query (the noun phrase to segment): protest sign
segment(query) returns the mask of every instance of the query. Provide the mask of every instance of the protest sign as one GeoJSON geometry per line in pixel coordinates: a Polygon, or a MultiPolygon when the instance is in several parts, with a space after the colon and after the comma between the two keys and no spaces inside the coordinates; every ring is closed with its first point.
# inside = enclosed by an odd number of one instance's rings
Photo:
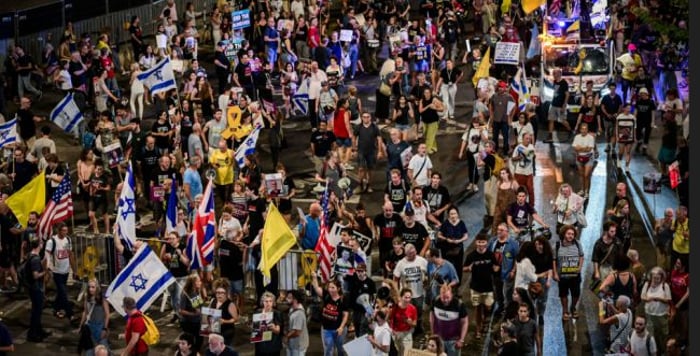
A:
{"type": "Polygon", "coordinates": [[[519,61],[520,53],[520,43],[498,42],[496,46],[494,61],[495,64],[501,64],[518,65],[519,61]]]}

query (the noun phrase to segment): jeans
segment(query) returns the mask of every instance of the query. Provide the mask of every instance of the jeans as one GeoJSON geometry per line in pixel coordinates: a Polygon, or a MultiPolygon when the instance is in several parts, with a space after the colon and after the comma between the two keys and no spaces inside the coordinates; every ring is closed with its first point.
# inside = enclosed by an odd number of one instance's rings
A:
{"type": "Polygon", "coordinates": [[[443,117],[454,117],[455,105],[455,100],[457,88],[456,84],[453,83],[452,85],[444,84],[441,85],[440,94],[441,92],[441,98],[446,107],[446,108],[443,112],[443,117]]]}
{"type": "Polygon", "coordinates": [[[337,334],[337,330],[327,330],[322,328],[321,333],[323,345],[324,352],[324,356],[333,356],[334,347],[337,351],[337,356],[344,356],[345,354],[343,347],[344,341],[347,331],[345,328],[340,336],[337,334]]]}
{"type": "Polygon", "coordinates": [[[674,71],[670,71],[662,70],[659,75],[659,84],[661,92],[658,98],[661,100],[665,100],[667,90],[672,89],[677,89],[677,83],[676,76],[674,71]]]}
{"type": "Polygon", "coordinates": [[[503,137],[503,144],[505,155],[507,155],[509,138],[508,133],[509,135],[509,127],[507,122],[503,121],[501,122],[493,122],[493,140],[495,144],[494,151],[498,151],[499,145],[499,138],[498,140],[499,132],[503,137]]]}
{"type": "Polygon", "coordinates": [[[179,315],[178,311],[179,311],[181,300],[183,289],[182,291],[182,287],[187,277],[179,277],[175,279],[175,283],[173,283],[166,289],[170,295],[171,305],[174,312],[179,315]]]}
{"type": "Polygon", "coordinates": [[[29,330],[27,335],[28,337],[37,338],[41,337],[43,329],[41,322],[41,318],[42,314],[44,299],[44,293],[41,289],[30,288],[31,311],[30,322],[29,330]]]}
{"type": "Polygon", "coordinates": [[[31,80],[31,75],[27,74],[29,75],[21,76],[23,75],[18,75],[18,92],[20,97],[24,97],[25,91],[26,90],[36,95],[40,95],[42,93],[32,85],[31,80]]]}
{"type": "Polygon", "coordinates": [[[287,348],[286,351],[286,356],[305,356],[306,350],[295,350],[287,348]]]}
{"type": "Polygon", "coordinates": [[[276,47],[267,46],[266,48],[267,58],[270,64],[274,71],[276,69],[277,55],[278,48],[276,47]]]}
{"type": "Polygon", "coordinates": [[[356,74],[358,61],[359,53],[358,46],[356,45],[351,45],[349,49],[349,56],[351,64],[350,69],[350,77],[353,78],[356,74]]]}
{"type": "Polygon", "coordinates": [[[422,321],[423,316],[424,300],[425,299],[422,295],[421,297],[413,298],[411,299],[411,303],[416,307],[417,313],[417,317],[416,326],[414,330],[415,333],[419,333],[419,334],[423,332],[422,321]]]}
{"type": "Polygon", "coordinates": [[[121,92],[117,81],[116,76],[114,77],[105,79],[105,82],[108,88],[117,98],[121,97],[121,92]]]}
{"type": "Polygon", "coordinates": [[[448,356],[460,356],[461,354],[461,349],[457,349],[456,345],[457,341],[458,340],[445,340],[443,341],[444,347],[444,351],[447,355],[448,356]]]}
{"type": "Polygon", "coordinates": [[[68,300],[67,293],[67,284],[68,274],[53,273],[53,277],[56,288],[56,296],[54,304],[54,310],[57,311],[63,310],[68,318],[73,317],[73,312],[72,307],[68,300]]]}
{"type": "Polygon", "coordinates": [[[102,330],[104,327],[104,322],[96,321],[87,321],[86,323],[88,327],[90,330],[92,338],[95,344],[99,344],[102,339],[102,330]]]}

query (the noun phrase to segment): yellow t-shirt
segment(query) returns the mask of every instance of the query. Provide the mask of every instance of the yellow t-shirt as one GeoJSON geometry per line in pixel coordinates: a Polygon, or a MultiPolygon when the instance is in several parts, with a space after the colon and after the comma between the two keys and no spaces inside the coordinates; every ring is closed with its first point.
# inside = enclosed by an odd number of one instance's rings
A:
{"type": "Polygon", "coordinates": [[[626,80],[634,80],[637,78],[640,68],[642,68],[642,60],[639,54],[635,54],[631,56],[633,60],[623,64],[623,70],[621,74],[622,78],[626,80]]]}
{"type": "Polygon", "coordinates": [[[219,166],[216,170],[216,176],[214,179],[214,183],[218,185],[224,185],[233,184],[234,180],[234,161],[233,156],[234,154],[232,150],[228,149],[224,152],[219,149],[211,151],[209,160],[211,164],[216,164],[219,166]]]}
{"type": "Polygon", "coordinates": [[[675,231],[672,244],[672,247],[675,252],[682,254],[689,254],[689,239],[686,239],[684,235],[685,232],[689,232],[688,220],[686,218],[686,221],[682,223],[678,222],[675,225],[675,231]]]}

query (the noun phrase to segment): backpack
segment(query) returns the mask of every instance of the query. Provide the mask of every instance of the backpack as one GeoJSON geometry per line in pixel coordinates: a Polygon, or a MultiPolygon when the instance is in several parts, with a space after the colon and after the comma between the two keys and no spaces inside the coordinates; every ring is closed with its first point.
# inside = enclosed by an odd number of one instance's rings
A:
{"type": "Polygon", "coordinates": [[[505,161],[504,160],[501,156],[494,152],[493,156],[495,160],[494,168],[491,172],[492,176],[494,177],[498,177],[498,174],[499,176],[501,170],[506,167],[505,161]]]}
{"type": "Polygon", "coordinates": [[[140,338],[149,346],[153,345],[158,344],[160,337],[160,333],[153,320],[148,316],[144,314],[140,314],[144,321],[146,328],[146,332],[140,338]]]}

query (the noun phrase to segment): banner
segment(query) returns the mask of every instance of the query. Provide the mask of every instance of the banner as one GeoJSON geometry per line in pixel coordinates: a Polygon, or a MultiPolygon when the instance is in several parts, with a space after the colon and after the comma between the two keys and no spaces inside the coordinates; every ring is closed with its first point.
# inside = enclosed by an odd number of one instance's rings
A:
{"type": "Polygon", "coordinates": [[[235,11],[232,14],[232,29],[234,30],[243,29],[251,26],[250,15],[250,9],[235,11]]]}
{"type": "Polygon", "coordinates": [[[519,61],[520,53],[520,43],[498,42],[495,49],[494,63],[499,64],[518,65],[519,61]]]}

